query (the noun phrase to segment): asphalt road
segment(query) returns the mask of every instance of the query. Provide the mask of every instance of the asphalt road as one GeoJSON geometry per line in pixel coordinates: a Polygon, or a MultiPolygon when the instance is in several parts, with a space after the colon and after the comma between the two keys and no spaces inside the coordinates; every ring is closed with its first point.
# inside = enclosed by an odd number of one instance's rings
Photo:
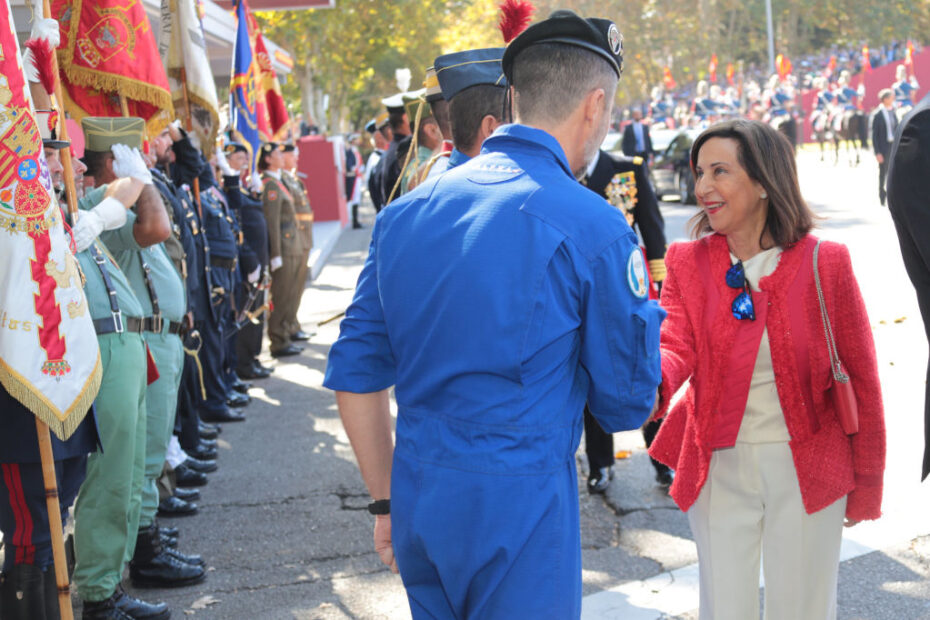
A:
{"type": "MultiPolygon", "coordinates": [[[[181,528],[181,551],[203,553],[209,564],[209,580],[197,586],[173,590],[128,590],[144,599],[169,601],[175,618],[232,619],[409,619],[401,581],[381,566],[371,544],[372,519],[364,509],[368,501],[331,394],[321,386],[328,348],[338,334],[338,319],[321,326],[300,357],[262,360],[276,368],[271,378],[254,382],[246,423],[225,425],[220,441],[220,467],[203,489],[200,516],[162,521],[181,528]]],[[[919,483],[927,345],[914,294],[904,271],[890,218],[877,201],[877,165],[868,153],[858,168],[819,162],[816,153],[799,154],[802,190],[816,212],[824,217],[818,235],[848,244],[870,315],[879,357],[888,430],[888,458],[883,519],[846,531],[840,577],[838,617],[842,620],[930,620],[930,487],[919,483]]],[[[656,484],[638,432],[617,434],[617,447],[632,449],[632,457],[619,462],[607,495],[591,497],[580,487],[585,619],[659,620],[696,618],[696,554],[686,519],[656,484]]],[[[306,329],[339,314],[349,303],[367,248],[374,213],[363,208],[366,229],[345,231],[320,276],[306,289],[300,317],[306,329]]],[[[686,238],[686,222],[695,208],[666,202],[663,206],[669,241],[686,238]]],[[[587,466],[579,453],[579,480],[584,481],[587,466]]]]}

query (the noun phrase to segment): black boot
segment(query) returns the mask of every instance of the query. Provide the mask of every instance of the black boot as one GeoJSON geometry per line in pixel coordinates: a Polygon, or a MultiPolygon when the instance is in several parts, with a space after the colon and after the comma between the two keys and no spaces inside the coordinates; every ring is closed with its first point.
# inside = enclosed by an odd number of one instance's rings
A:
{"type": "Polygon", "coordinates": [[[0,584],[0,616],[5,620],[33,620],[46,618],[45,595],[43,581],[43,570],[33,565],[22,564],[16,566],[9,572],[3,574],[0,584]]]}
{"type": "Polygon", "coordinates": [[[140,587],[182,587],[202,582],[207,577],[202,567],[184,563],[166,552],[161,542],[157,527],[153,525],[147,528],[139,530],[134,556],[130,564],[130,575],[133,585],[140,587]]]}
{"type": "Polygon", "coordinates": [[[59,620],[61,616],[60,612],[58,592],[54,567],[53,565],[45,571],[43,579],[43,584],[45,603],[46,620],[59,620]]]}
{"type": "Polygon", "coordinates": [[[352,206],[352,225],[353,229],[358,229],[362,228],[362,226],[358,219],[358,211],[359,207],[357,204],[352,206]]]}
{"type": "Polygon", "coordinates": [[[115,592],[107,599],[97,602],[85,601],[83,605],[83,620],[169,620],[171,615],[166,603],[151,604],[132,597],[124,592],[121,585],[117,585],[115,592]]]}

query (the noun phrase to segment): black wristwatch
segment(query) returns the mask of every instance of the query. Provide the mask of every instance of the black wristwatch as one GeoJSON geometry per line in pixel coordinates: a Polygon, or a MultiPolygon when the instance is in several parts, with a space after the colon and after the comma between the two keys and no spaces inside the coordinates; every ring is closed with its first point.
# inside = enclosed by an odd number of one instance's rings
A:
{"type": "Polygon", "coordinates": [[[375,515],[390,515],[390,499],[382,499],[371,502],[367,507],[370,514],[375,515]]]}

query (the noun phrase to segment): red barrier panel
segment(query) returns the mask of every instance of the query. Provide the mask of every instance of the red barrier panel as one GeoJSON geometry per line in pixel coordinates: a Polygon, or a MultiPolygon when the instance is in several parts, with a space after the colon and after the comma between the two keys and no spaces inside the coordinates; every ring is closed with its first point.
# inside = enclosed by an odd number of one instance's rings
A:
{"type": "Polygon", "coordinates": [[[305,186],[314,214],[315,221],[340,221],[343,227],[348,221],[346,199],[344,193],[343,164],[337,162],[333,144],[320,136],[306,136],[299,140],[298,174],[305,186]]]}

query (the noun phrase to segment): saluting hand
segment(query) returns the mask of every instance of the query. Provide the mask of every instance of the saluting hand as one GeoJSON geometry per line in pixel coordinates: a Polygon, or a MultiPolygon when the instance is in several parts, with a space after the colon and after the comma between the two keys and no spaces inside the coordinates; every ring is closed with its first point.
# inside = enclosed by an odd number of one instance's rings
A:
{"type": "Polygon", "coordinates": [[[375,517],[374,534],[373,536],[375,549],[383,563],[390,568],[393,573],[397,574],[399,571],[394,553],[392,544],[391,523],[391,515],[378,515],[375,517]]]}
{"type": "Polygon", "coordinates": [[[151,173],[145,163],[140,152],[137,148],[131,148],[123,144],[115,144],[110,147],[114,157],[113,173],[118,177],[123,178],[133,178],[148,186],[153,184],[151,173]]]}

